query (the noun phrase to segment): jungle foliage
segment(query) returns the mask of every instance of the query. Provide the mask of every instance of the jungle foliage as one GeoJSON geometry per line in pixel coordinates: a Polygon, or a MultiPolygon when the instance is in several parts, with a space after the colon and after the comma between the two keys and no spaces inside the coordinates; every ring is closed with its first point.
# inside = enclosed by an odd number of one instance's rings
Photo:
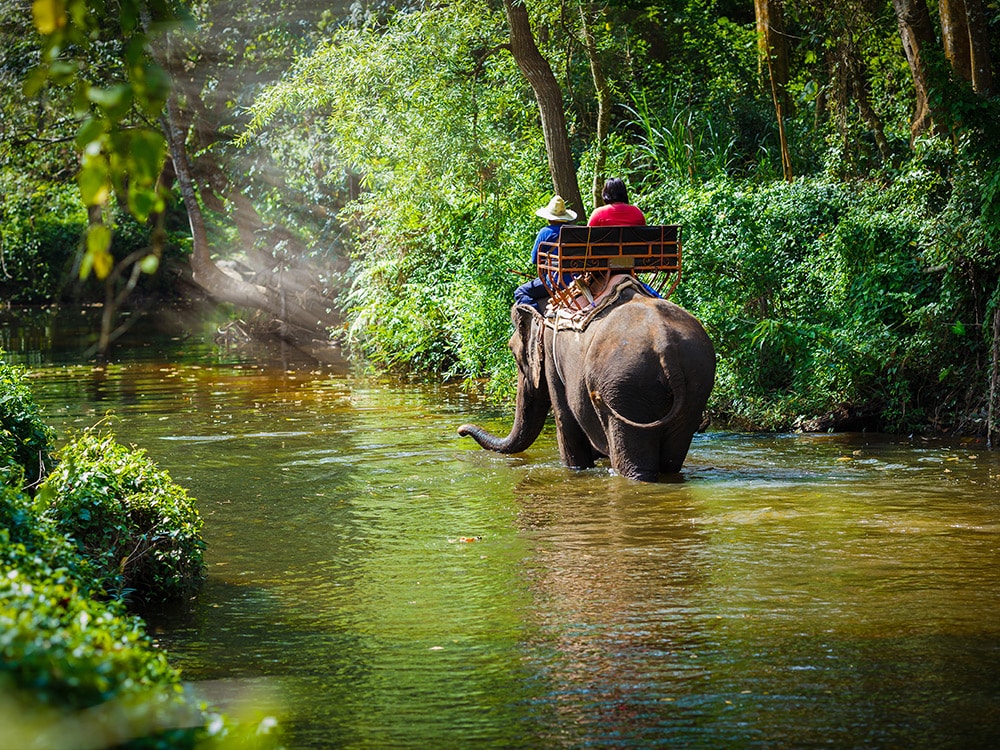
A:
{"type": "MultiPolygon", "coordinates": [[[[751,429],[921,428],[986,435],[996,402],[988,373],[996,364],[994,317],[1000,297],[997,245],[998,99],[958,76],[940,51],[926,50],[933,127],[926,132],[913,129],[914,90],[892,5],[872,0],[831,6],[802,0],[779,2],[788,73],[774,88],[759,50],[754,13],[740,3],[688,2],[530,5],[536,39],[561,83],[581,181],[601,163],[604,175],[622,175],[649,221],[684,225],[684,278],[674,297],[704,321],[719,351],[719,378],[711,406],[718,422],[751,429]],[[612,127],[604,139],[596,130],[595,67],[604,71],[614,100],[612,127]],[[596,56],[583,45],[581,9],[596,14],[596,56]],[[776,96],[784,102],[782,122],[775,121],[776,96]]],[[[354,223],[356,282],[349,300],[352,338],[375,366],[491,379],[489,387],[502,392],[511,383],[512,363],[504,348],[511,291],[525,271],[536,223],[531,214],[551,196],[537,114],[527,86],[512,65],[501,5],[455,2],[430,6],[341,32],[295,64],[286,78],[257,101],[246,142],[267,131],[276,114],[289,111],[321,117],[337,155],[363,176],[365,190],[343,215],[354,223]]],[[[989,30],[998,29],[998,5],[987,2],[989,30]]]]}
{"type": "Polygon", "coordinates": [[[43,420],[32,396],[25,372],[20,369],[7,366],[0,359],[0,481],[3,485],[33,490],[52,468],[51,454],[53,450],[54,432],[43,420]]]}
{"type": "MultiPolygon", "coordinates": [[[[833,4],[809,0],[686,0],[526,3],[535,43],[556,78],[580,185],[619,174],[651,221],[684,224],[685,272],[675,298],[704,320],[719,350],[719,382],[710,407],[720,423],[770,429],[856,427],[996,434],[1000,409],[1000,134],[1000,106],[990,74],[999,55],[1000,5],[994,0],[854,0],[833,4]]],[[[538,224],[532,212],[552,195],[548,152],[535,93],[511,53],[510,2],[342,3],[321,14],[296,1],[268,3],[281,20],[270,33],[241,15],[227,26],[228,3],[192,2],[166,37],[187,63],[175,66],[152,26],[142,31],[153,59],[172,75],[183,148],[170,147],[173,161],[190,157],[191,181],[201,192],[184,200],[190,217],[200,205],[208,219],[201,245],[195,230],[192,257],[212,264],[241,238],[245,258],[260,258],[254,277],[263,288],[276,290],[301,257],[339,259],[341,242],[351,251],[351,268],[322,274],[320,301],[339,304],[346,323],[339,332],[373,367],[433,377],[461,377],[496,394],[510,393],[514,366],[505,347],[512,290],[527,272],[530,245],[538,224]]],[[[63,112],[68,92],[49,86],[44,111],[63,112]]],[[[48,48],[18,41],[23,49],[21,73],[48,48]]],[[[36,165],[51,160],[53,151],[25,138],[36,165]]],[[[103,90],[115,65],[85,79],[103,90]]],[[[269,301],[295,299],[291,286],[269,301]]]]}

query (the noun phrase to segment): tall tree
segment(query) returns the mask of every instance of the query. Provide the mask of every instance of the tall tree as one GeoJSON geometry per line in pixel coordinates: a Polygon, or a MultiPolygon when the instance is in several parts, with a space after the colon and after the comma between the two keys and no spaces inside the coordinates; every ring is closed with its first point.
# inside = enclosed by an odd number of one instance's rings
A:
{"type": "Polygon", "coordinates": [[[170,85],[164,71],[147,57],[147,32],[138,21],[140,10],[144,8],[151,24],[163,24],[176,20],[172,10],[160,5],[150,11],[141,0],[123,0],[113,8],[83,0],[67,3],[60,0],[36,0],[31,5],[32,19],[42,41],[38,63],[28,74],[23,87],[28,96],[40,96],[44,89],[73,89],[72,115],[66,119],[78,125],[74,143],[80,156],[77,177],[82,203],[87,207],[89,223],[78,273],[83,280],[93,274],[104,286],[105,297],[99,341],[93,353],[103,358],[112,341],[125,330],[115,326],[117,311],[135,287],[142,272],[155,273],[162,253],[164,197],[161,180],[166,151],[165,139],[153,123],[162,110],[170,85]],[[137,221],[156,224],[152,244],[117,260],[112,251],[115,204],[126,207],[137,221]]]}
{"type": "Polygon", "coordinates": [[[939,12],[941,24],[942,39],[945,55],[957,75],[964,80],[971,82],[972,78],[970,44],[969,27],[965,0],[939,0],[939,12]]]}
{"type": "Polygon", "coordinates": [[[766,66],[778,128],[783,172],[784,177],[788,182],[793,179],[791,160],[785,129],[785,118],[789,115],[790,101],[787,89],[789,78],[789,47],[785,27],[782,0],[754,0],[760,58],[766,66]]]}
{"type": "Polygon", "coordinates": [[[846,100],[848,91],[852,92],[863,120],[870,128],[882,159],[887,163],[891,161],[892,155],[883,123],[872,103],[868,92],[867,79],[868,74],[865,62],[853,41],[851,33],[846,33],[840,39],[837,49],[843,81],[841,85],[842,95],[846,100]]]}
{"type": "Polygon", "coordinates": [[[935,130],[934,119],[930,102],[930,67],[928,63],[928,57],[936,42],[930,14],[925,0],[892,0],[904,51],[909,65],[914,86],[915,98],[915,107],[911,122],[911,138],[935,130]]]}
{"type": "MultiPolygon", "coordinates": [[[[313,274],[303,256],[305,251],[289,231],[262,218],[242,188],[234,167],[219,156],[229,138],[225,113],[239,92],[220,82],[245,51],[229,49],[230,59],[220,49],[211,57],[202,45],[212,41],[210,33],[201,38],[195,33],[172,30],[157,38],[153,48],[154,56],[175,82],[162,119],[177,183],[192,233],[191,271],[194,282],[217,301],[231,303],[243,309],[261,311],[277,322],[276,329],[288,333],[300,328],[305,334],[317,333],[337,322],[331,300],[309,293],[313,274]],[[212,242],[210,228],[203,207],[215,209],[222,218],[218,221],[236,230],[233,243],[212,242]],[[244,273],[229,272],[216,259],[236,254],[244,268],[244,273]]],[[[210,7],[205,9],[211,15],[202,22],[209,29],[215,20],[210,7]]],[[[240,19],[230,18],[229,23],[238,24],[240,19]]],[[[250,45],[252,37],[242,43],[250,45]]]]}
{"type": "Polygon", "coordinates": [[[596,154],[592,184],[592,196],[595,207],[602,204],[602,188],[605,177],[604,173],[607,156],[607,141],[611,120],[611,88],[599,57],[594,29],[597,16],[593,4],[581,1],[579,5],[582,25],[582,36],[592,75],[598,107],[596,127],[596,154]]]}
{"type": "Polygon", "coordinates": [[[567,205],[582,213],[586,210],[582,199],[567,131],[562,91],[548,62],[539,51],[532,32],[525,0],[503,0],[509,27],[509,45],[512,56],[533,90],[539,110],[550,171],[555,192],[563,197],[567,205]]]}
{"type": "Polygon", "coordinates": [[[939,10],[945,55],[956,75],[972,84],[974,91],[983,96],[990,96],[993,87],[990,48],[989,30],[982,0],[939,0],[939,10]]]}
{"type": "Polygon", "coordinates": [[[891,162],[892,154],[884,123],[873,100],[871,89],[871,73],[865,49],[866,43],[870,45],[873,32],[878,26],[876,5],[870,0],[849,0],[841,4],[833,5],[820,2],[811,3],[808,16],[817,24],[815,36],[837,41],[826,45],[831,82],[829,96],[837,115],[836,119],[843,142],[843,153],[848,159],[860,146],[859,140],[849,126],[851,105],[855,104],[863,122],[870,130],[883,162],[891,162]]]}
{"type": "Polygon", "coordinates": [[[989,29],[986,15],[982,0],[965,0],[970,40],[970,49],[972,80],[974,90],[982,96],[989,96],[993,94],[993,82],[992,63],[990,53],[991,41],[989,37],[989,29]]]}
{"type": "MultiPolygon", "coordinates": [[[[108,5],[99,0],[36,0],[32,4],[34,22],[43,39],[41,62],[28,77],[28,94],[39,93],[44,85],[70,85],[76,88],[75,111],[82,121],[76,140],[81,153],[80,190],[91,216],[82,268],[83,275],[92,271],[109,285],[125,280],[122,291],[130,290],[139,271],[156,269],[159,246],[116,263],[110,251],[112,232],[106,210],[115,196],[141,221],[163,217],[166,188],[176,175],[194,238],[193,280],[215,299],[259,311],[278,323],[272,330],[302,329],[311,338],[337,322],[331,293],[314,282],[318,273],[295,234],[281,222],[266,222],[244,191],[246,165],[226,163],[226,153],[240,108],[235,104],[263,81],[281,74],[285,53],[301,47],[301,33],[267,29],[268,44],[260,44],[261,29],[248,19],[261,12],[259,6],[241,14],[226,3],[205,0],[177,6],[152,0],[124,0],[108,5]],[[237,228],[235,248],[213,240],[205,219],[206,206],[237,228]],[[100,81],[88,76],[108,66],[97,59],[106,48],[121,50],[116,64],[119,80],[100,81]],[[231,253],[240,255],[244,274],[227,273],[214,259],[231,253]]],[[[289,28],[303,12],[316,21],[320,12],[294,0],[268,0],[289,28]]],[[[118,304],[123,298],[108,285],[107,302],[118,304]]],[[[112,338],[105,325],[100,344],[106,348],[112,338]]]]}

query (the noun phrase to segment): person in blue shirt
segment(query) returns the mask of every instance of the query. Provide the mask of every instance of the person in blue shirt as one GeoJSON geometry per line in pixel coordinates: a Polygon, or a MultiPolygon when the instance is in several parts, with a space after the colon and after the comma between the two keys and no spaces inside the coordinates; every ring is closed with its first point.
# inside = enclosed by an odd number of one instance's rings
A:
{"type": "MultiPolygon", "coordinates": [[[[532,252],[531,260],[533,265],[537,264],[537,259],[540,242],[557,242],[561,227],[577,218],[576,212],[566,208],[564,200],[561,196],[555,195],[546,206],[538,209],[535,213],[539,217],[547,219],[549,223],[538,232],[532,252]]],[[[514,295],[515,303],[531,305],[544,315],[549,292],[540,278],[536,277],[516,288],[514,295]]]]}

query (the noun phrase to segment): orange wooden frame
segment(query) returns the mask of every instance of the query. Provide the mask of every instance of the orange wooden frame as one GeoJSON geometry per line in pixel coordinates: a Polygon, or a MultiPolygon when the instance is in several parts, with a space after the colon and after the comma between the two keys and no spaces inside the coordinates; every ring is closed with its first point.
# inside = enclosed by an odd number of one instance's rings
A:
{"type": "Polygon", "coordinates": [[[581,310],[589,306],[611,276],[619,274],[631,275],[667,299],[681,279],[681,229],[680,225],[634,226],[578,226],[566,225],[561,228],[558,242],[539,244],[537,264],[538,276],[549,291],[553,306],[581,310]]]}

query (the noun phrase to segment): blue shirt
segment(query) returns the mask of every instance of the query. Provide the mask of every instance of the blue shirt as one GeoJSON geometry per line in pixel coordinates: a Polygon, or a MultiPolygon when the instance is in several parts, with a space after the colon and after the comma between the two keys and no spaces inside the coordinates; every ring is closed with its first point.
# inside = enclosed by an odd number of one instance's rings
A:
{"type": "Polygon", "coordinates": [[[549,242],[554,243],[558,242],[560,231],[563,224],[559,223],[552,224],[550,223],[541,229],[537,234],[531,257],[532,264],[537,264],[537,260],[539,245],[543,242],[549,242]]]}

